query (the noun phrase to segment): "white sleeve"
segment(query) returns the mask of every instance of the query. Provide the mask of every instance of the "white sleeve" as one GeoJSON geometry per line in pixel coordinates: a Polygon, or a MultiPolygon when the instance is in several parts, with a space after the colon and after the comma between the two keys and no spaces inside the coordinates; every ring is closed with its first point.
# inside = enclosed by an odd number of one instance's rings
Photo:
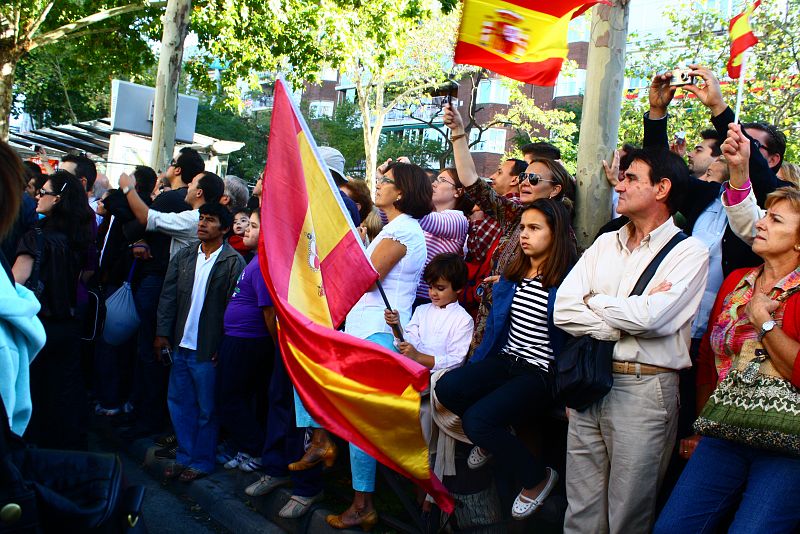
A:
{"type": "Polygon", "coordinates": [[[416,348],[418,348],[420,343],[420,337],[419,332],[420,326],[419,324],[421,311],[425,305],[421,305],[415,309],[410,320],[404,327],[404,340],[416,348]]]}
{"type": "Polygon", "coordinates": [[[673,256],[665,269],[659,269],[650,287],[666,281],[673,285],[668,291],[658,293],[624,297],[619,297],[600,294],[593,296],[588,302],[589,307],[608,324],[631,335],[648,338],[661,337],[674,333],[694,318],[705,288],[708,271],[708,250],[701,244],[695,241],[689,248],[673,256]]]}
{"type": "Polygon", "coordinates": [[[158,231],[177,239],[191,239],[196,237],[199,218],[199,210],[189,210],[178,213],[165,213],[154,210],[148,210],[148,216],[146,230],[151,231],[158,231]]]}
{"type": "Polygon", "coordinates": [[[619,329],[612,327],[600,316],[586,305],[583,298],[591,293],[591,277],[597,275],[596,265],[599,247],[597,243],[586,250],[564,280],[557,291],[553,317],[554,323],[568,333],[574,336],[580,336],[589,334],[596,339],[614,341],[618,340],[620,336],[619,329]]]}
{"type": "Polygon", "coordinates": [[[435,361],[432,371],[457,367],[463,363],[468,353],[473,334],[474,327],[474,323],[471,316],[464,310],[455,319],[455,323],[449,334],[446,345],[447,349],[445,354],[441,355],[434,355],[435,361]]]}
{"type": "Polygon", "coordinates": [[[726,204],[724,191],[722,195],[722,202],[727,214],[729,224],[734,233],[741,239],[751,246],[757,232],[755,228],[756,222],[765,216],[765,211],[758,207],[752,188],[748,195],[742,202],[730,206],[726,204]]]}

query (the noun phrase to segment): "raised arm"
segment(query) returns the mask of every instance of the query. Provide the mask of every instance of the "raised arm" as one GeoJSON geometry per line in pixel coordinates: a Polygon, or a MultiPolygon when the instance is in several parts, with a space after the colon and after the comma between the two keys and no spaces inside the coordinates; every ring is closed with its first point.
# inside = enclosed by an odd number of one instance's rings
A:
{"type": "Polygon", "coordinates": [[[136,219],[141,224],[147,224],[149,208],[145,202],[140,198],[135,189],[136,181],[134,177],[124,173],[120,175],[119,182],[119,188],[125,194],[128,204],[136,219]]]}
{"type": "Polygon", "coordinates": [[[443,119],[444,124],[451,130],[451,140],[453,147],[455,164],[458,174],[459,179],[464,186],[468,187],[480,179],[469,151],[468,137],[464,129],[463,121],[459,112],[448,103],[443,106],[444,112],[443,119]]]}
{"type": "Polygon", "coordinates": [[[469,228],[469,221],[463,213],[454,211],[438,212],[433,211],[418,221],[422,229],[430,234],[455,241],[465,239],[469,228]]]}
{"type": "Polygon", "coordinates": [[[668,107],[673,98],[677,87],[670,85],[672,73],[668,71],[662,74],[657,74],[653,77],[649,91],[649,99],[650,109],[644,116],[644,128],[643,147],[648,147],[655,146],[669,148],[669,143],[667,129],[668,107]]]}
{"type": "Polygon", "coordinates": [[[743,133],[739,124],[730,123],[728,135],[721,148],[727,162],[730,173],[730,180],[725,186],[722,200],[728,216],[729,225],[735,234],[746,243],[752,244],[756,233],[755,224],[765,213],[758,205],[749,180],[750,142],[743,133]]]}

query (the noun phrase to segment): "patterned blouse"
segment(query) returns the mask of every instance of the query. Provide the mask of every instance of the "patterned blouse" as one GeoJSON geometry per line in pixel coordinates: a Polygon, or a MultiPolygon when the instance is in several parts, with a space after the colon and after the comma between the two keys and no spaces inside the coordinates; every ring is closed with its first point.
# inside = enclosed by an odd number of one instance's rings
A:
{"type": "MultiPolygon", "coordinates": [[[[710,322],[707,336],[713,353],[719,381],[724,379],[731,367],[734,359],[740,352],[744,343],[750,340],[758,340],[759,331],[749,320],[745,311],[746,306],[754,294],[756,281],[764,267],[763,266],[743,270],[744,274],[734,288],[722,300],[719,314],[710,322]]],[[[772,315],[779,326],[784,327],[784,317],[790,296],[800,291],[800,266],[796,270],[777,282],[767,295],[772,299],[778,301],[779,305],[772,315]]],[[[792,324],[783,329],[790,335],[794,329],[792,324]]],[[[797,318],[792,318],[793,323],[797,318]]],[[[733,272],[731,277],[737,274],[733,272]]]]}

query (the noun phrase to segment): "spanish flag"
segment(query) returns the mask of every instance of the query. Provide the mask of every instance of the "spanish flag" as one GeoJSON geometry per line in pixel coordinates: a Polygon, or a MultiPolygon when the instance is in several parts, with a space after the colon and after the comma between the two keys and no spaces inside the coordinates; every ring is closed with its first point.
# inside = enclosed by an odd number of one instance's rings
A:
{"type": "Polygon", "coordinates": [[[753,12],[760,4],[762,0],[757,0],[745,9],[746,10],[730,20],[729,31],[731,38],[731,51],[730,58],[727,65],[727,71],[730,78],[739,78],[741,71],[743,55],[745,51],[759,42],[758,39],[752,31],[749,19],[753,12]]]}
{"type": "Polygon", "coordinates": [[[465,0],[454,61],[486,68],[504,76],[526,83],[543,86],[554,86],[568,51],[567,35],[569,22],[596,3],[609,3],[601,0],[465,0]]]}
{"type": "Polygon", "coordinates": [[[411,479],[436,499],[442,509],[449,512],[453,509],[452,499],[430,469],[427,446],[422,434],[419,416],[421,393],[428,386],[429,371],[417,363],[371,342],[335,330],[355,303],[378,279],[326,167],[321,162],[316,145],[283,80],[277,80],[275,89],[261,210],[262,229],[259,247],[260,266],[275,306],[279,327],[279,346],[288,372],[306,408],[322,426],[359,447],[380,462],[411,479]]]}

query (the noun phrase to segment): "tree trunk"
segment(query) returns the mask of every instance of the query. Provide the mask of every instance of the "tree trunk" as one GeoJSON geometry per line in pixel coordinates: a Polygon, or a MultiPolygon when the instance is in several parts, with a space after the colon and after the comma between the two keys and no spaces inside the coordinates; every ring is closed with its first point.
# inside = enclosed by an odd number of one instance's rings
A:
{"type": "Polygon", "coordinates": [[[10,50],[0,50],[0,139],[7,142],[9,133],[10,114],[13,103],[13,84],[16,66],[22,55],[21,51],[12,49],[10,50]]]}
{"type": "Polygon", "coordinates": [[[592,31],[587,63],[586,90],[583,102],[577,165],[577,211],[575,219],[575,230],[579,247],[584,249],[590,246],[598,230],[611,216],[611,190],[604,173],[602,160],[610,161],[618,142],[618,134],[624,77],[625,55],[628,21],[628,0],[613,0],[613,6],[597,5],[593,8],[592,31]]]}
{"type": "Polygon", "coordinates": [[[178,87],[181,69],[184,41],[187,34],[191,10],[191,0],[169,0],[164,17],[162,40],[156,82],[153,116],[153,127],[150,166],[158,172],[166,169],[172,157],[175,143],[178,94],[178,87]]]}

